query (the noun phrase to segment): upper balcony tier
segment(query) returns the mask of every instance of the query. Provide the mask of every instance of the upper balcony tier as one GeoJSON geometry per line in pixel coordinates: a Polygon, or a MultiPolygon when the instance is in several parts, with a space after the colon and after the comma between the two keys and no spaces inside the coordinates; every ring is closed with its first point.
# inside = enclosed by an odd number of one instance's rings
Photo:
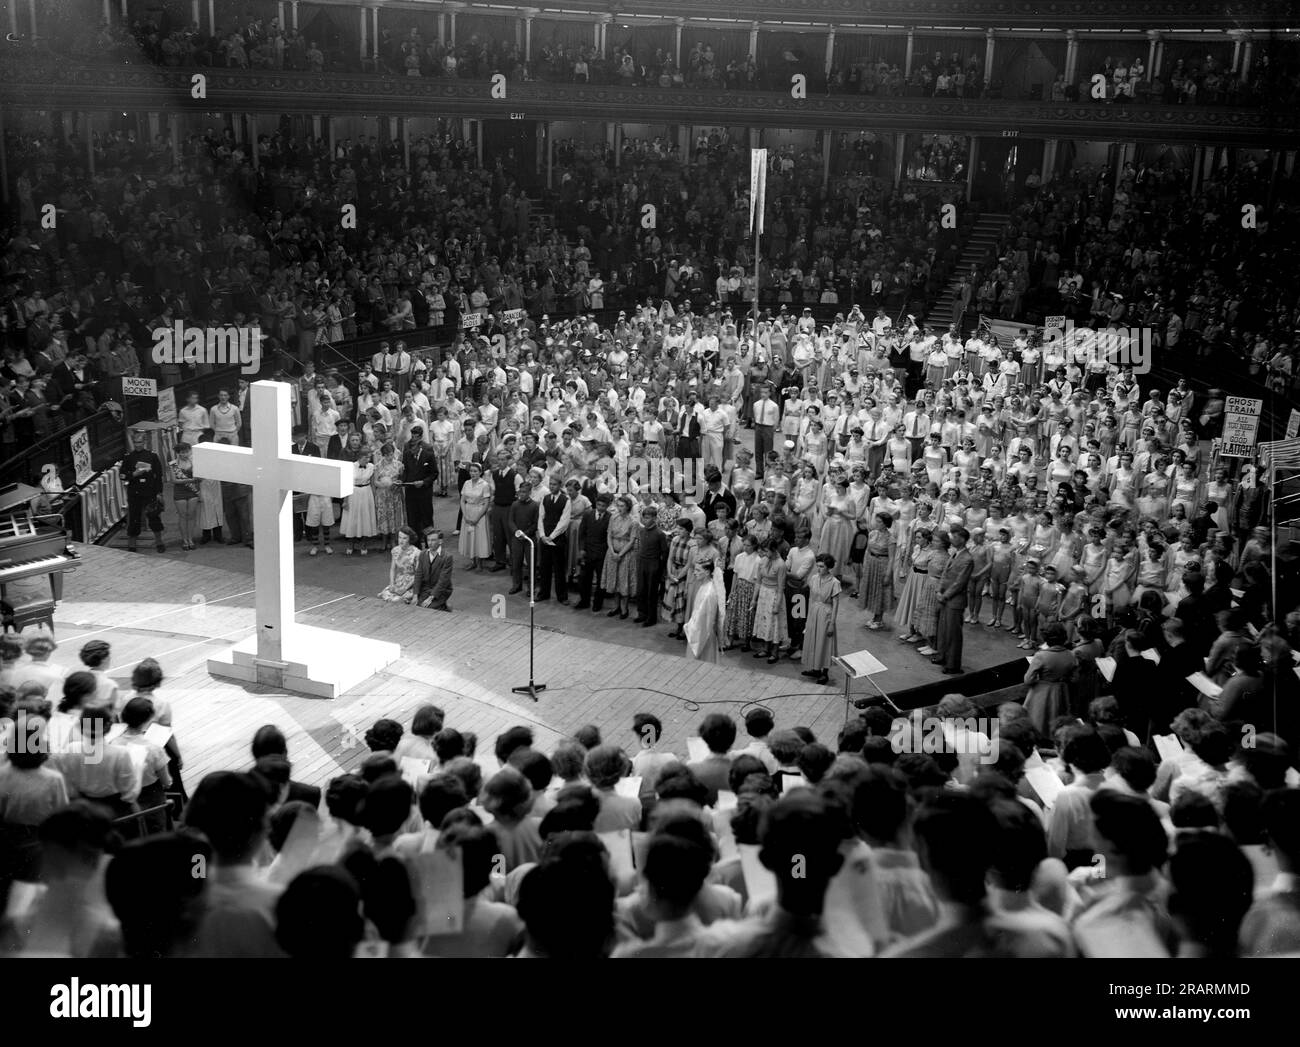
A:
{"type": "Polygon", "coordinates": [[[1300,113],[1293,107],[1252,108],[1083,102],[1051,102],[817,94],[796,101],[789,92],[676,89],[507,81],[504,99],[494,97],[490,80],[432,80],[365,74],[319,74],[254,70],[170,70],[138,65],[90,64],[62,61],[21,61],[0,67],[0,105],[37,110],[344,114],[547,120],[571,120],[763,127],[1000,135],[1091,140],[1154,141],[1288,149],[1300,148],[1300,113]],[[195,98],[195,75],[205,76],[205,97],[195,98]]]}

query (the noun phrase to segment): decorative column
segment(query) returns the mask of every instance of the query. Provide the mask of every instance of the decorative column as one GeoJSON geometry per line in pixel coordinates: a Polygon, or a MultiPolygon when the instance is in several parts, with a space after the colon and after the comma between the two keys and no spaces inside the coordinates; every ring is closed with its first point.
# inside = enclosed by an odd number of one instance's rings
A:
{"type": "Polygon", "coordinates": [[[328,117],[327,122],[328,141],[330,156],[330,160],[333,161],[336,149],[336,129],[333,117],[328,117]]]}
{"type": "MultiPolygon", "coordinates": [[[[197,29],[201,30],[201,9],[200,0],[192,0],[191,9],[192,22],[197,29]]],[[[109,5],[107,0],[105,0],[105,10],[107,15],[109,5]]]]}
{"type": "Polygon", "coordinates": [[[285,7],[284,0],[277,0],[277,23],[282,31],[285,27],[285,7]]]}
{"type": "Polygon", "coordinates": [[[833,57],[836,27],[832,25],[829,29],[827,37],[825,55],[824,70],[828,79],[833,67],[833,57]]]}
{"type": "Polygon", "coordinates": [[[1078,32],[1072,29],[1067,31],[1067,44],[1065,70],[1065,78],[1067,85],[1076,83],[1078,51],[1078,32]]]}
{"type": "Polygon", "coordinates": [[[685,21],[685,18],[674,18],[674,41],[675,65],[680,71],[681,65],[682,32],[685,21]]]}
{"type": "Polygon", "coordinates": [[[598,25],[598,36],[597,47],[599,55],[603,58],[607,57],[608,45],[608,31],[614,17],[613,14],[606,13],[601,15],[598,25]]]}
{"type": "Polygon", "coordinates": [[[1044,150],[1041,174],[1043,186],[1054,180],[1059,144],[1059,139],[1047,139],[1044,144],[1044,150]]]}
{"type": "Polygon", "coordinates": [[[171,140],[174,164],[175,166],[180,167],[182,157],[180,119],[179,114],[173,112],[169,118],[169,129],[171,140]]]}
{"type": "MultiPolygon", "coordinates": [[[[209,34],[215,35],[216,26],[215,17],[215,0],[208,0],[209,34]]],[[[126,18],[127,14],[127,0],[122,0],[122,7],[123,17],[126,18]]]]}
{"type": "Polygon", "coordinates": [[[749,55],[757,59],[759,24],[756,20],[751,25],[749,37],[749,55]]]}
{"type": "Polygon", "coordinates": [[[975,176],[977,168],[979,151],[979,138],[972,135],[967,165],[968,173],[967,180],[966,199],[968,203],[972,201],[975,176]]]}
{"type": "Polygon", "coordinates": [[[322,136],[322,117],[319,115],[314,115],[311,117],[312,125],[312,132],[313,142],[319,141],[322,136]]]}
{"type": "Polygon", "coordinates": [[[1235,74],[1239,71],[1243,39],[1246,35],[1243,30],[1237,29],[1228,30],[1226,35],[1232,40],[1234,45],[1232,57],[1231,72],[1235,74]]]}
{"type": "Polygon", "coordinates": [[[1156,75],[1157,52],[1161,39],[1161,34],[1159,30],[1148,30],[1147,35],[1150,42],[1147,66],[1147,76],[1148,80],[1153,80],[1156,75]]]}
{"type": "Polygon", "coordinates": [[[546,182],[548,190],[553,188],[554,139],[554,122],[548,121],[545,126],[546,140],[546,182]]]}
{"type": "Polygon", "coordinates": [[[1205,165],[1205,146],[1193,146],[1192,179],[1191,192],[1196,193],[1199,189],[1201,181],[1203,169],[1205,165]]]}
{"type": "MultiPolygon", "coordinates": [[[[36,5],[35,0],[28,0],[29,18],[31,29],[30,38],[35,42],[39,37],[36,14],[36,5]]],[[[17,0],[10,0],[10,2],[16,4],[17,0]]]]}
{"type": "Polygon", "coordinates": [[[410,118],[406,117],[400,117],[399,122],[400,132],[403,145],[404,165],[406,170],[411,171],[411,155],[409,134],[410,132],[410,118]]]}
{"type": "Polygon", "coordinates": [[[457,12],[464,7],[464,3],[447,3],[446,6],[449,18],[449,37],[448,41],[449,45],[454,47],[456,42],[456,20],[457,12]]]}
{"type": "Polygon", "coordinates": [[[483,165],[483,149],[484,127],[482,118],[475,121],[476,131],[476,153],[478,165],[481,169],[483,165]]]}
{"type": "Polygon", "coordinates": [[[17,7],[15,2],[8,3],[9,28],[10,34],[16,38],[19,34],[17,16],[17,7]]]}
{"type": "Polygon", "coordinates": [[[912,70],[915,37],[913,28],[908,28],[906,36],[906,46],[904,76],[905,78],[910,77],[912,70]]]}
{"type": "Polygon", "coordinates": [[[823,190],[828,189],[830,180],[831,160],[832,142],[833,132],[829,129],[822,131],[823,186],[823,190]]]}
{"type": "Polygon", "coordinates": [[[95,163],[93,141],[93,113],[87,111],[84,115],[83,125],[86,143],[88,170],[91,177],[93,178],[95,173],[95,163]]]}
{"type": "Polygon", "coordinates": [[[445,13],[440,11],[438,15],[438,39],[441,44],[447,42],[447,26],[445,13]]]}
{"type": "MultiPolygon", "coordinates": [[[[372,32],[371,37],[373,56],[377,63],[379,56],[379,42],[378,7],[371,8],[372,14],[372,32]]],[[[378,66],[376,63],[376,71],[378,71],[378,66]]]]}
{"type": "Polygon", "coordinates": [[[366,7],[359,8],[360,26],[360,36],[359,55],[364,68],[364,64],[369,54],[368,41],[368,29],[369,21],[366,7]]]}
{"type": "Polygon", "coordinates": [[[299,0],[291,0],[291,13],[292,27],[296,32],[299,28],[299,0]]]}
{"type": "Polygon", "coordinates": [[[149,141],[152,144],[161,132],[161,118],[159,113],[150,111],[147,115],[147,129],[149,141]]]}
{"type": "Polygon", "coordinates": [[[984,81],[986,88],[992,80],[992,74],[995,50],[995,31],[991,28],[986,29],[986,43],[984,69],[984,81]]]}
{"type": "Polygon", "coordinates": [[[895,135],[895,152],[894,175],[893,186],[897,190],[901,184],[904,169],[905,159],[905,150],[906,136],[901,133],[895,135]]]}
{"type": "Polygon", "coordinates": [[[1251,70],[1253,54],[1253,35],[1247,35],[1243,48],[1240,77],[1243,82],[1247,81],[1251,70]]]}
{"type": "Polygon", "coordinates": [[[689,165],[690,161],[691,145],[691,130],[689,125],[679,125],[678,129],[679,145],[679,149],[682,159],[683,165],[689,165]]]}
{"type": "Polygon", "coordinates": [[[111,22],[111,0],[103,0],[102,7],[102,16],[103,22],[107,24],[111,22]]]}
{"type": "Polygon", "coordinates": [[[526,8],[524,11],[524,35],[523,46],[525,62],[531,62],[531,29],[533,20],[540,11],[536,8],[526,8]]]}
{"type": "Polygon", "coordinates": [[[246,116],[249,145],[249,150],[252,166],[255,171],[259,169],[259,132],[257,115],[251,113],[246,116]]]}

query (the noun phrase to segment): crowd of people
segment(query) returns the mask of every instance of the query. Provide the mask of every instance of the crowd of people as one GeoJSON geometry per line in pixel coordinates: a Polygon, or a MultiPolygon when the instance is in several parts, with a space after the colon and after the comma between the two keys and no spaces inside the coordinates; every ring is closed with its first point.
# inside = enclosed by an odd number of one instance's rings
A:
{"type": "Polygon", "coordinates": [[[322,787],[297,781],[285,733],[269,723],[255,731],[245,769],[212,770],[187,793],[162,672],[150,658],[136,666],[127,691],[104,674],[109,645],[91,640],[75,667],[55,658],[53,640],[0,641],[0,890],[4,898],[0,946],[9,955],[85,958],[704,957],[1216,958],[1295,955],[1300,948],[1300,910],[1293,884],[1300,857],[1300,781],[1289,746],[1273,733],[1244,734],[1193,706],[1174,719],[1175,750],[1158,757],[1134,735],[1113,699],[1100,698],[1041,732],[1021,704],[1007,702],[981,718],[970,699],[950,694],[935,708],[900,717],[873,705],[827,740],[753,702],[740,720],[718,712],[702,717],[684,755],[669,750],[659,716],[637,712],[622,743],[589,724],[544,750],[530,726],[511,726],[486,744],[456,726],[456,712],[425,703],[404,723],[382,716],[364,730],[364,758],[322,787]]]}

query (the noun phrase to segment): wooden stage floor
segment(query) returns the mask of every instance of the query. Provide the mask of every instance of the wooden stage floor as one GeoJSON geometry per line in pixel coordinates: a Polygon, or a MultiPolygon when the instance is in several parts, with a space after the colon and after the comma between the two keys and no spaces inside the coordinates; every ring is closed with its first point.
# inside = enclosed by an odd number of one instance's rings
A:
{"type": "MultiPolygon", "coordinates": [[[[80,644],[97,637],[112,644],[111,675],[126,680],[137,661],[151,655],[161,663],[166,679],[158,694],[171,702],[189,786],[213,770],[246,768],[250,763],[249,744],[257,727],[273,722],[286,732],[296,780],[318,785],[359,764],[366,754],[360,738],[375,719],[387,716],[408,726],[415,707],[433,701],[447,710],[447,725],[479,734],[481,751],[505,728],[521,723],[532,727],[544,752],[583,724],[597,724],[607,741],[632,747],[631,715],[640,709],[656,713],[664,723],[666,748],[684,758],[687,740],[707,712],[720,711],[738,717],[752,702],[770,705],[780,726],[806,725],[831,746],[844,719],[843,686],[819,688],[798,675],[774,674],[732,663],[714,666],[676,655],[538,628],[536,680],[548,686],[537,704],[510,691],[528,680],[528,632],[526,608],[521,620],[500,620],[485,614],[430,612],[304,583],[297,586],[298,620],[306,624],[398,642],[403,658],[335,701],[307,698],[211,678],[204,667],[208,656],[252,634],[254,590],[250,574],[161,556],[82,546],[83,565],[66,579],[65,600],[56,614],[57,662],[74,666],[80,644]]],[[[859,682],[854,693],[870,690],[859,682]]]]}

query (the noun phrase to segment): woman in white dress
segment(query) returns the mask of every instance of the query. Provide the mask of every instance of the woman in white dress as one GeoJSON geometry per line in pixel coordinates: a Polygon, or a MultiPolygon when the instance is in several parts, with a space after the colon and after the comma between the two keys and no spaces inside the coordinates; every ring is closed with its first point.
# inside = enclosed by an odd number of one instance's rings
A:
{"type": "Polygon", "coordinates": [[[699,661],[721,662],[720,653],[725,633],[726,615],[726,598],[721,557],[712,560],[711,569],[706,561],[699,564],[693,569],[700,577],[693,608],[684,626],[690,657],[699,661]]]}
{"type": "Polygon", "coordinates": [[[438,465],[439,493],[442,497],[447,495],[447,483],[449,478],[455,475],[452,459],[452,452],[455,445],[456,427],[449,417],[449,412],[445,406],[439,406],[434,409],[435,419],[429,425],[427,431],[438,465]]]}
{"type": "Polygon", "coordinates": [[[1229,532],[1229,506],[1232,490],[1225,467],[1220,467],[1215,470],[1213,479],[1208,483],[1205,488],[1203,501],[1212,501],[1216,503],[1217,507],[1212,517],[1216,529],[1225,533],[1229,532]]]}
{"type": "Polygon", "coordinates": [[[491,539],[488,521],[488,514],[492,499],[492,487],[490,482],[483,477],[482,466],[476,462],[470,462],[467,467],[469,478],[462,487],[460,498],[462,521],[459,540],[459,552],[471,560],[469,570],[478,570],[481,560],[491,556],[491,539]]]}
{"type": "Polygon", "coordinates": [[[368,555],[368,548],[364,540],[378,536],[378,524],[372,480],[375,468],[368,450],[361,450],[355,459],[353,493],[344,501],[341,524],[341,536],[349,540],[344,555],[353,555],[360,539],[360,556],[368,555]]]}

